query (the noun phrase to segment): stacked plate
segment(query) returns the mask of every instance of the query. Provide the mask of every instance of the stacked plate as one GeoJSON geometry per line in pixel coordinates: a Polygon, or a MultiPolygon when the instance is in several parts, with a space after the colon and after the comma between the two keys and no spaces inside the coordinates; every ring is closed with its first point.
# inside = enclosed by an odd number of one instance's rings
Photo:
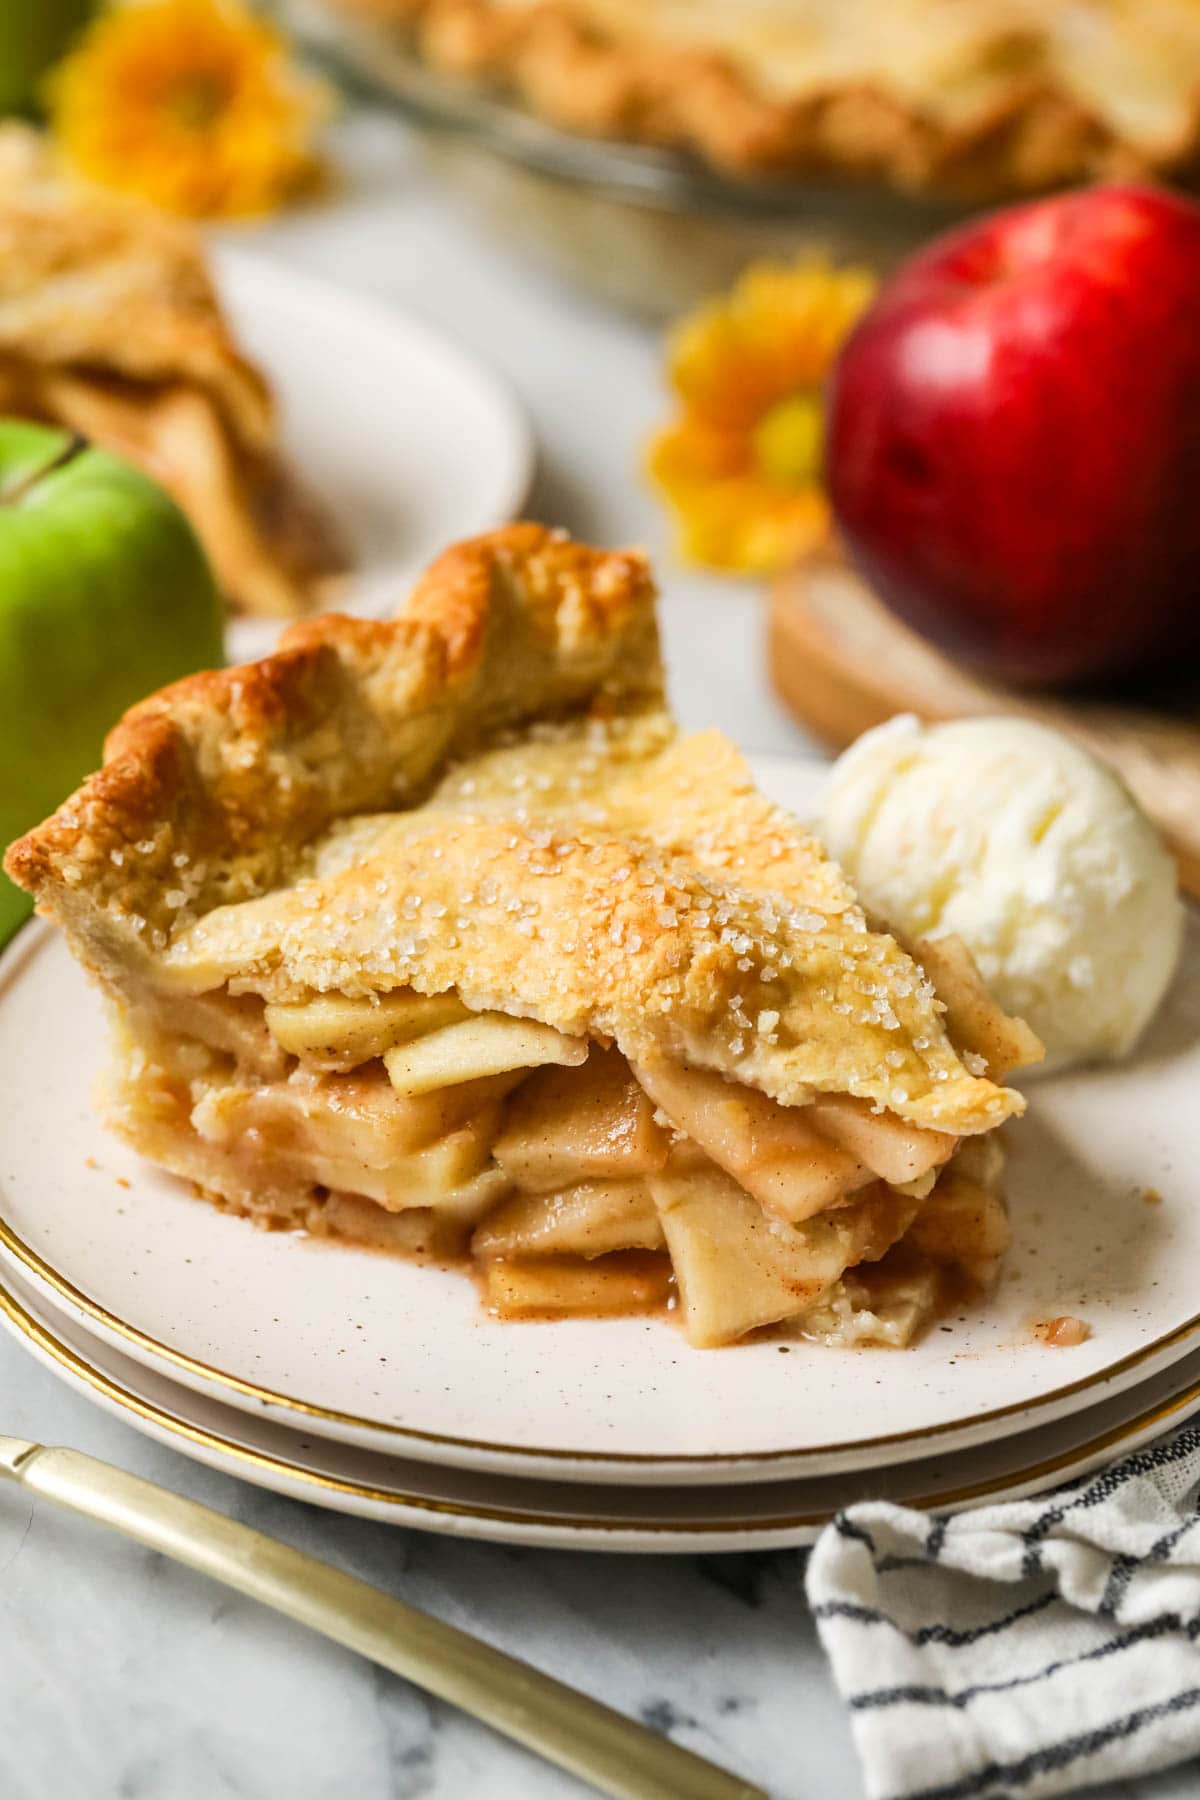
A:
{"type": "MultiPolygon", "coordinates": [[[[183,1452],[260,1484],[342,1510],[460,1535],[590,1550],[695,1551],[764,1548],[807,1542],[836,1509],[867,1495],[947,1510],[1038,1490],[1123,1453],[1200,1407],[1200,1209],[1192,1204],[1200,1065],[1200,934],[1193,921],[1179,981],[1135,1063],[1039,1081],[1009,1148],[1014,1244],[997,1294],[946,1320],[911,1351],[839,1351],[775,1337],[707,1353],[690,1350],[667,1319],[626,1319],[507,1324],[486,1317],[462,1276],[296,1236],[264,1233],[203,1203],[107,1136],[88,1097],[103,1051],[102,1006],[55,936],[36,924],[20,934],[0,965],[0,1318],[38,1357],[90,1398],[183,1452]],[[1049,1347],[1035,1327],[1064,1313],[1085,1319],[1091,1335],[1070,1349],[1049,1347]]],[[[802,813],[810,809],[819,770],[761,758],[756,773],[771,794],[802,813]]]]}

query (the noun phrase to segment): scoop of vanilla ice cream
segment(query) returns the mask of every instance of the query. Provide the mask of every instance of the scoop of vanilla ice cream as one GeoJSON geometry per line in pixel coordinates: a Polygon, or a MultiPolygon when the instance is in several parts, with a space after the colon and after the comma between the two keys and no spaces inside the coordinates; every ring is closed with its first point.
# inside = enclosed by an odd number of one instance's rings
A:
{"type": "Polygon", "coordinates": [[[1174,865],[1155,829],[1117,777],[1085,750],[1048,727],[1017,719],[979,719],[928,727],[903,715],[863,735],[834,765],[817,830],[858,888],[863,904],[907,937],[957,935],[967,944],[996,1000],[1032,1025],[1046,1045],[1048,1065],[1122,1056],[1132,1047],[1159,1004],[1179,956],[1184,917],[1174,865]]]}

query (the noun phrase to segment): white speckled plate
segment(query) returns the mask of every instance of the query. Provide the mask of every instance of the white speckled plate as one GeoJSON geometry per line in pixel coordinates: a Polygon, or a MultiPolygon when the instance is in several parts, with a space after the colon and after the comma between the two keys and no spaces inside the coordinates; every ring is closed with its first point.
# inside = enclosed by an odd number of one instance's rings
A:
{"type": "Polygon", "coordinates": [[[776,1549],[809,1543],[835,1512],[861,1498],[884,1498],[926,1510],[953,1511],[1039,1492],[1124,1455],[1200,1410],[1200,1350],[1152,1379],[1064,1421],[967,1451],[924,1458],[881,1470],[711,1488],[587,1485],[456,1469],[332,1442],[298,1426],[257,1418],[183,1386],[92,1337],[81,1326],[41,1305],[29,1286],[10,1274],[0,1290],[0,1321],[36,1358],[83,1395],[162,1443],[241,1479],[323,1506],[417,1529],[547,1548],[633,1552],[718,1552],[776,1549]]]}
{"type": "MultiPolygon", "coordinates": [[[[401,309],[338,288],[265,258],[221,248],[213,257],[220,290],[240,343],[267,374],[279,405],[282,436],[288,456],[308,486],[322,496],[347,543],[352,567],[334,597],[339,611],[382,617],[396,610],[412,581],[446,544],[502,524],[521,507],[531,479],[534,455],[531,429],[518,403],[503,382],[452,341],[401,309]]],[[[228,632],[234,661],[263,654],[279,635],[280,621],[233,619],[228,632]]]]}
{"type": "MultiPolygon", "coordinates": [[[[103,1052],[100,1005],[58,940],[38,927],[21,933],[0,964],[0,1260],[35,1285],[40,1296],[110,1345],[213,1398],[346,1443],[491,1473],[630,1485],[746,1482],[878,1467],[980,1444],[1066,1416],[1155,1374],[1200,1344],[1200,1208],[1195,1205],[1200,1069],[1200,940],[1193,921],[1180,978],[1142,1053],[1125,1066],[1037,1082],[1029,1115],[1011,1134],[1010,1192],[1016,1240],[999,1291],[903,1354],[756,1341],[720,1351],[692,1351],[666,1319],[503,1324],[482,1314],[472,1285],[458,1275],[294,1236],[261,1233],[201,1202],[108,1137],[92,1115],[87,1092],[103,1052]],[[1093,1333],[1081,1347],[1054,1351],[1033,1340],[1031,1322],[1064,1312],[1082,1314],[1093,1333]],[[1140,1197],[1149,1186],[1163,1195],[1156,1206],[1140,1197]]],[[[771,792],[800,811],[810,810],[821,774],[814,764],[761,760],[757,771],[771,792]]]]}

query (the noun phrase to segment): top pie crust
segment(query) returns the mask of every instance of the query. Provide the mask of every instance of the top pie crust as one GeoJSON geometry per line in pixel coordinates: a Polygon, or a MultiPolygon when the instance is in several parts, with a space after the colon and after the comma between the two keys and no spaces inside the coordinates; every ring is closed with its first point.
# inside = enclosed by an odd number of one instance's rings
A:
{"type": "Polygon", "coordinates": [[[742,758],[717,732],[679,738],[663,704],[650,575],[640,555],[595,551],[528,524],[458,546],[435,563],[393,623],[330,617],[293,627],[264,662],[186,679],[134,708],[108,739],[105,764],[51,819],[11,847],[5,867],[64,929],[76,954],[113,994],[135,1004],[149,991],[196,995],[221,988],[287,1002],[330,991],[353,996],[408,986],[428,994],[454,987],[472,1010],[494,1009],[616,1044],[634,1064],[666,1058],[726,1075],[793,1106],[820,1094],[855,1094],[915,1125],[962,1135],[986,1132],[1023,1107],[1019,1095],[968,1069],[947,1035],[943,1008],[923,970],[890,936],[869,929],[845,879],[796,821],[757,794],[742,758]]]}
{"type": "Polygon", "coordinates": [[[630,0],[332,0],[343,11],[411,28],[422,55],[453,74],[501,80],[541,113],[567,129],[686,147],[739,172],[845,172],[975,200],[1070,180],[1168,172],[1194,163],[1200,138],[1200,10],[1189,0],[742,0],[661,0],[650,6],[630,0]]]}

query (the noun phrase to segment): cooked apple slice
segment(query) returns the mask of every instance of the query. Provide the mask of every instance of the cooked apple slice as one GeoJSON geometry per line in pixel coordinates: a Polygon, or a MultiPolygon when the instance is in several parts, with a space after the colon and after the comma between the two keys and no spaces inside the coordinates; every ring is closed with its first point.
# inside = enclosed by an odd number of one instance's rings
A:
{"type": "Polygon", "coordinates": [[[959,1141],[954,1135],[915,1127],[886,1111],[876,1113],[866,1101],[849,1095],[819,1095],[804,1109],[812,1125],[864,1164],[886,1182],[900,1184],[913,1183],[949,1158],[959,1141]]]}
{"type": "Polygon", "coordinates": [[[441,1138],[477,1116],[494,1102],[504,1097],[523,1076],[524,1071],[516,1070],[411,1096],[398,1095],[385,1078],[383,1083],[391,1092],[395,1104],[411,1122],[411,1148],[420,1148],[441,1138]]]}
{"type": "Polygon", "coordinates": [[[408,988],[382,994],[376,999],[329,993],[295,1004],[268,1004],[264,1010],[267,1027],[280,1048],[323,1070],[348,1070],[377,1057],[398,1043],[429,1033],[471,1016],[456,994],[421,995],[408,988]]]}
{"type": "Polygon", "coordinates": [[[702,1348],[734,1341],[756,1327],[795,1316],[815,1304],[851,1264],[880,1257],[908,1226],[920,1203],[896,1194],[877,1181],[851,1204],[794,1226],[772,1217],[733,1178],[688,1145],[673,1151],[666,1170],[647,1179],[659,1212],[682,1297],[684,1329],[690,1343],[702,1348]]]}
{"type": "Polygon", "coordinates": [[[406,1096],[424,1095],[432,1090],[544,1064],[580,1065],[587,1059],[587,1040],[570,1037],[542,1023],[495,1013],[481,1013],[390,1049],[383,1056],[390,1081],[397,1092],[406,1096]]]}
{"type": "Polygon", "coordinates": [[[1011,1235],[1006,1207],[1000,1196],[952,1172],[943,1177],[911,1228],[906,1241],[936,1262],[959,1266],[983,1285],[988,1285],[999,1259],[1009,1245],[1011,1235]]]}
{"type": "Polygon", "coordinates": [[[281,1152],[314,1150],[328,1155],[347,1157],[380,1170],[452,1133],[495,1101],[508,1089],[509,1077],[497,1077],[409,1098],[396,1094],[381,1070],[320,1077],[296,1072],[289,1080],[252,1087],[234,1084],[210,1090],[193,1111],[193,1124],[208,1141],[230,1142],[248,1131],[255,1134],[252,1146],[281,1152]]]}
{"type": "Polygon", "coordinates": [[[944,1023],[953,1044],[961,1052],[971,1052],[983,1058],[990,1078],[999,1082],[1012,1070],[1042,1063],[1046,1049],[1025,1020],[1005,1014],[986,987],[967,945],[954,934],[913,943],[911,953],[924,967],[946,1008],[944,1023]]]}
{"type": "Polygon", "coordinates": [[[1011,1237],[1007,1208],[998,1184],[1004,1153],[991,1138],[968,1140],[950,1165],[939,1176],[933,1192],[918,1213],[905,1238],[905,1243],[938,1263],[960,1267],[981,1286],[989,1285],[1011,1237]]]}
{"type": "Polygon", "coordinates": [[[840,1203],[873,1179],[867,1164],[819,1133],[807,1119],[806,1109],[786,1108],[766,1096],[709,1071],[692,1070],[666,1060],[636,1067],[640,1084],[670,1119],[773,1214],[794,1224],[840,1203]]]}
{"type": "Polygon", "coordinates": [[[400,1211],[415,1207],[429,1207],[473,1222],[511,1190],[511,1182],[490,1164],[490,1148],[496,1120],[496,1109],[487,1109],[473,1120],[424,1149],[416,1151],[381,1170],[367,1168],[350,1157],[326,1155],[306,1158],[306,1167],[314,1180],[325,1186],[364,1195],[386,1209],[400,1211]]]}
{"type": "Polygon", "coordinates": [[[543,1194],[515,1194],[500,1204],[478,1228],[472,1241],[472,1252],[479,1257],[548,1255],[566,1253],[588,1259],[625,1249],[665,1249],[665,1240],[651,1193],[643,1180],[585,1182],[561,1191],[543,1194]]]}
{"type": "Polygon", "coordinates": [[[535,1192],[603,1179],[621,1180],[663,1167],[668,1149],[668,1136],[654,1121],[652,1104],[618,1051],[593,1046],[583,1066],[546,1068],[529,1077],[510,1101],[495,1149],[496,1160],[523,1190],[535,1192]]]}
{"type": "Polygon", "coordinates": [[[464,1103],[470,1113],[454,1116],[454,1109],[429,1096],[410,1102],[396,1096],[382,1075],[302,1077],[254,1088],[235,1085],[209,1091],[192,1110],[191,1121],[200,1137],[256,1160],[268,1152],[273,1165],[311,1183],[364,1195],[389,1209],[433,1205],[480,1216],[479,1198],[495,1203],[512,1185],[491,1163],[491,1147],[499,1120],[499,1099],[487,1097],[489,1083],[473,1084],[464,1103]]]}
{"type": "Polygon", "coordinates": [[[485,1302],[490,1310],[502,1319],[580,1315],[637,1314],[662,1306],[671,1291],[671,1267],[665,1256],[634,1252],[588,1261],[565,1257],[489,1262],[484,1269],[485,1302]]]}

